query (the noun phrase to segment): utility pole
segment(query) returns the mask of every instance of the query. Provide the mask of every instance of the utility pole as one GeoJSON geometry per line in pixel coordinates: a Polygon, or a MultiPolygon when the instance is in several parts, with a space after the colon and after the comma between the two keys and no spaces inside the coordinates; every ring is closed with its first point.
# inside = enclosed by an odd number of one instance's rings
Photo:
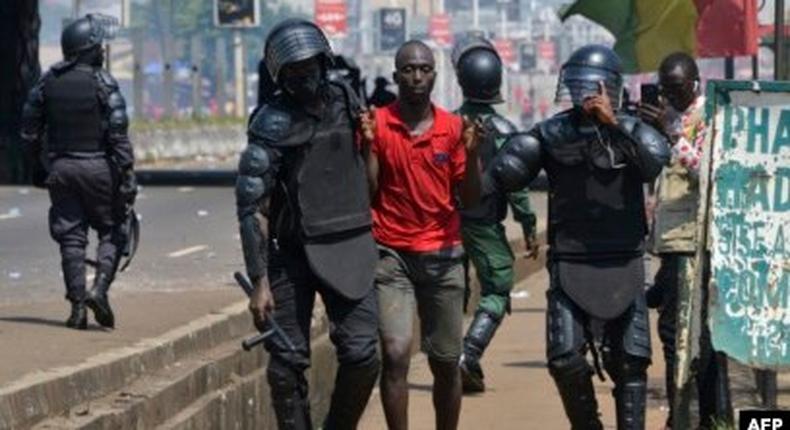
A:
{"type": "Polygon", "coordinates": [[[785,43],[785,0],[775,0],[775,20],[774,53],[775,63],[774,67],[775,73],[775,80],[790,80],[790,67],[788,63],[790,60],[785,43]]]}
{"type": "Polygon", "coordinates": [[[167,0],[167,4],[162,7],[166,8],[166,16],[163,21],[165,29],[163,48],[163,95],[164,113],[166,117],[173,117],[174,113],[174,82],[173,59],[174,44],[172,35],[173,31],[173,0],[167,0]]]}
{"type": "Polygon", "coordinates": [[[201,117],[202,84],[202,75],[201,71],[202,59],[202,38],[197,34],[192,36],[191,45],[191,61],[192,65],[191,69],[192,87],[192,114],[193,118],[201,117]]]}
{"type": "Polygon", "coordinates": [[[475,30],[476,31],[480,29],[479,16],[479,0],[472,0],[472,4],[473,26],[473,30],[475,30]]]}
{"type": "Polygon", "coordinates": [[[246,95],[245,86],[246,88],[245,75],[244,46],[241,32],[239,29],[235,29],[233,35],[234,68],[235,72],[235,115],[240,118],[246,116],[246,95]]]}
{"type": "Polygon", "coordinates": [[[144,32],[143,28],[134,28],[132,32],[133,66],[133,96],[134,118],[139,119],[144,118],[144,99],[145,77],[143,69],[143,62],[144,32]]]}
{"type": "MultiPolygon", "coordinates": [[[[512,107],[510,103],[509,90],[509,72],[506,64],[502,63],[502,82],[501,91],[502,95],[505,100],[505,105],[508,111],[510,111],[512,107]]],[[[510,0],[499,0],[500,16],[500,24],[501,28],[500,32],[501,34],[499,38],[503,40],[507,40],[507,7],[510,0]]]]}
{"type": "Polygon", "coordinates": [[[215,40],[215,96],[220,117],[229,114],[226,110],[227,95],[226,94],[226,74],[225,72],[228,59],[226,53],[227,46],[225,37],[218,37],[215,40]]]}
{"type": "MultiPolygon", "coordinates": [[[[447,108],[447,103],[449,99],[447,96],[447,86],[446,84],[447,80],[446,76],[449,71],[445,63],[445,48],[441,45],[438,50],[438,82],[437,82],[439,91],[438,94],[439,95],[438,100],[441,105],[447,108]]],[[[436,0],[436,14],[445,14],[445,7],[444,0],[436,0]]]]}

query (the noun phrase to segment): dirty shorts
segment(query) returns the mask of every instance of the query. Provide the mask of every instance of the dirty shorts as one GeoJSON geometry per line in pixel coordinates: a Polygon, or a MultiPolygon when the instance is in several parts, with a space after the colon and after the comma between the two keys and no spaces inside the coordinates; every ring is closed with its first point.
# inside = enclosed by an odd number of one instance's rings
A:
{"type": "Polygon", "coordinates": [[[432,253],[421,253],[398,251],[379,245],[380,257],[377,269],[375,282],[379,297],[380,331],[383,338],[411,338],[414,332],[415,303],[420,320],[421,350],[433,359],[443,361],[455,361],[460,357],[462,350],[464,290],[463,250],[460,246],[432,253]]]}

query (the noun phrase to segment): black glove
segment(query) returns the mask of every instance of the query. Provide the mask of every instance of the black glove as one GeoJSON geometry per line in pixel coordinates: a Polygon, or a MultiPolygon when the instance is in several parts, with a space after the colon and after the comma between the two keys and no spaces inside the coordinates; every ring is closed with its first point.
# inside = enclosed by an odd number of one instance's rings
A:
{"type": "Polygon", "coordinates": [[[126,169],[121,176],[121,181],[118,190],[118,196],[121,202],[128,206],[133,206],[136,199],[138,185],[137,184],[136,176],[133,169],[126,169]]]}

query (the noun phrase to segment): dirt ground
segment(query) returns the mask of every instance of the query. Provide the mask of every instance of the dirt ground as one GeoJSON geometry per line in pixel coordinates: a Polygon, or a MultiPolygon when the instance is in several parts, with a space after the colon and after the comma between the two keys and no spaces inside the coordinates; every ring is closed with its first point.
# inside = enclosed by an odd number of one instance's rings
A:
{"type": "MultiPolygon", "coordinates": [[[[513,312],[503,323],[483,359],[487,390],[484,394],[463,397],[460,429],[495,429],[499,430],[548,429],[565,429],[569,427],[555,387],[546,368],[545,351],[545,292],[548,282],[547,271],[541,270],[517,285],[513,300],[513,312]]],[[[413,358],[409,379],[410,387],[410,429],[434,429],[434,417],[431,396],[432,378],[424,355],[420,354],[413,358]]],[[[661,429],[666,418],[663,382],[663,360],[659,359],[649,369],[647,429],[656,430],[661,429]]],[[[610,381],[602,382],[595,378],[597,396],[605,428],[615,429],[614,402],[611,393],[612,385],[610,381]]],[[[360,428],[365,430],[384,429],[386,424],[377,391],[370,402],[360,428]]],[[[655,313],[651,316],[654,357],[660,357],[660,344],[655,331],[655,313]]]]}

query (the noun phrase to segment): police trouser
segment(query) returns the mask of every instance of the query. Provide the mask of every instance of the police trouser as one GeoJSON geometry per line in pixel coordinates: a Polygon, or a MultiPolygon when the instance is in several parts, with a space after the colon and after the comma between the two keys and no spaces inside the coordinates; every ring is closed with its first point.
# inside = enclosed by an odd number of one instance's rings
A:
{"type": "Polygon", "coordinates": [[[513,267],[514,257],[505,233],[505,228],[501,223],[485,224],[464,221],[462,232],[463,243],[466,254],[474,266],[481,289],[477,312],[484,312],[490,315],[495,321],[500,321],[510,309],[510,293],[513,287],[514,279],[514,272],[513,267]]]}
{"type": "Polygon", "coordinates": [[[67,291],[66,298],[71,301],[81,301],[85,296],[86,278],[85,260],[89,226],[97,231],[99,241],[96,255],[97,271],[113,276],[118,262],[121,238],[114,222],[112,205],[115,179],[107,160],[103,157],[86,159],[68,158],[59,158],[53,161],[47,183],[52,206],[49,212],[49,224],[51,237],[60,245],[62,270],[67,291]]]}
{"type": "MultiPolygon", "coordinates": [[[[676,392],[674,372],[676,364],[676,337],[678,306],[678,293],[680,289],[688,290],[693,283],[696,272],[695,256],[691,254],[670,253],[661,255],[661,265],[655,277],[655,287],[660,289],[662,296],[661,305],[659,309],[658,328],[659,337],[662,343],[666,368],[665,381],[670,412],[666,423],[671,426],[676,392]]],[[[707,288],[702,289],[702,322],[699,340],[699,354],[695,367],[695,379],[698,396],[698,404],[701,428],[712,428],[716,418],[724,418],[729,414],[730,402],[726,377],[726,361],[717,359],[716,354],[712,347],[710,331],[707,324],[707,288]]],[[[709,275],[708,265],[705,264],[703,276],[706,280],[709,275]]]]}
{"type": "MultiPolygon", "coordinates": [[[[594,321],[559,288],[553,285],[547,293],[547,356],[549,370],[556,384],[572,429],[602,429],[592,382],[593,370],[586,357],[592,338],[592,332],[598,328],[593,326],[594,321]]],[[[644,297],[640,295],[622,315],[612,320],[602,322],[602,356],[605,370],[615,383],[614,394],[617,412],[617,428],[621,430],[630,429],[643,429],[646,397],[647,368],[650,363],[650,343],[648,315],[644,297]]],[[[597,361],[596,350],[593,354],[597,361]]]]}
{"type": "Polygon", "coordinates": [[[274,317],[297,349],[292,353],[279,338],[273,336],[268,338],[265,345],[270,357],[267,375],[279,429],[312,429],[309,408],[308,384],[303,372],[310,366],[310,331],[316,292],[320,294],[329,320],[329,336],[336,349],[339,366],[336,377],[329,413],[323,425],[323,429],[355,429],[367,402],[378,375],[379,363],[377,350],[378,336],[378,305],[374,288],[362,299],[355,301],[349,300],[323,285],[309,267],[303,252],[282,253],[273,251],[269,264],[268,275],[275,304],[274,317]]]}

